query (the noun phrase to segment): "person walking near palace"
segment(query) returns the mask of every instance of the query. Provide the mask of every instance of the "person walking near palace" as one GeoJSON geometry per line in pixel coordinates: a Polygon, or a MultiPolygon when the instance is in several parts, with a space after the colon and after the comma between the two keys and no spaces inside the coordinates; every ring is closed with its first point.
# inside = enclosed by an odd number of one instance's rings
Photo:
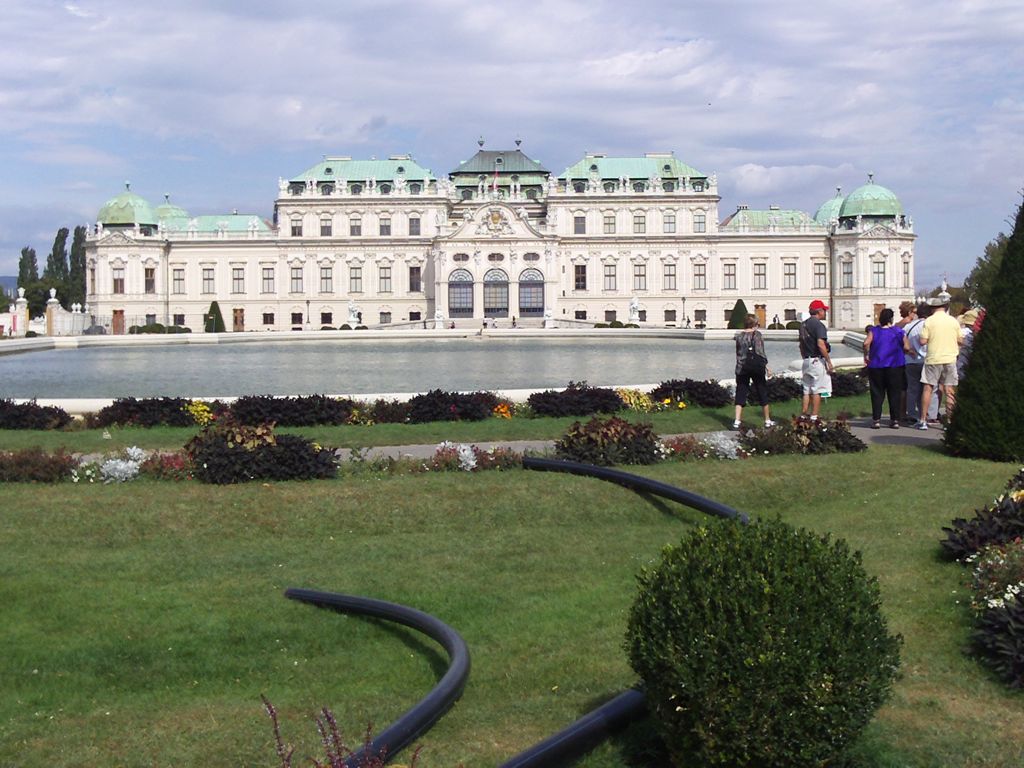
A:
{"type": "Polygon", "coordinates": [[[919,422],[915,425],[918,430],[928,430],[926,418],[934,390],[940,386],[945,397],[945,415],[947,420],[951,417],[955,402],[955,389],[958,383],[958,376],[956,364],[960,346],[964,340],[958,321],[946,311],[950,301],[948,293],[928,300],[928,304],[932,309],[932,314],[925,322],[921,330],[921,341],[928,346],[922,376],[922,397],[919,422]]]}
{"type": "Polygon", "coordinates": [[[803,392],[801,418],[808,418],[812,421],[818,420],[822,395],[829,396],[832,390],[831,375],[834,369],[830,356],[830,346],[827,340],[827,328],[823,321],[829,308],[823,301],[816,299],[809,304],[809,317],[801,323],[799,331],[799,343],[802,360],[802,380],[803,392]]]}
{"type": "Polygon", "coordinates": [[[766,378],[769,374],[763,336],[758,329],[759,322],[755,315],[748,313],[744,325],[744,330],[737,332],[734,337],[736,348],[736,364],[735,368],[736,382],[734,429],[741,429],[742,410],[746,404],[749,391],[752,387],[757,398],[762,406],[765,428],[773,427],[776,423],[771,420],[766,378]]]}
{"type": "Polygon", "coordinates": [[[925,320],[931,315],[931,308],[923,301],[916,309],[916,318],[904,328],[908,344],[906,355],[906,394],[907,420],[913,427],[921,420],[937,421],[938,401],[933,399],[929,413],[921,417],[920,410],[922,395],[922,376],[927,349],[920,339],[925,320]]]}

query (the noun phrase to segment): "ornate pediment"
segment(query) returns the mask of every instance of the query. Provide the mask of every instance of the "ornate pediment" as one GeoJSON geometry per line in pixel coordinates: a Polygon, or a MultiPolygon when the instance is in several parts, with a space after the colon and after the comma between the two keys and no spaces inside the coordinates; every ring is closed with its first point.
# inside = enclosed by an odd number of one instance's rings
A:
{"type": "Polygon", "coordinates": [[[897,233],[892,227],[877,223],[861,234],[861,237],[866,238],[886,239],[895,236],[897,233]]]}
{"type": "Polygon", "coordinates": [[[136,241],[120,230],[106,232],[99,238],[98,243],[107,246],[132,245],[136,241]]]}
{"type": "Polygon", "coordinates": [[[516,209],[503,203],[487,203],[474,209],[470,208],[465,211],[463,222],[446,240],[476,240],[489,239],[493,240],[550,239],[550,237],[539,232],[528,219],[525,208],[516,209]]]}

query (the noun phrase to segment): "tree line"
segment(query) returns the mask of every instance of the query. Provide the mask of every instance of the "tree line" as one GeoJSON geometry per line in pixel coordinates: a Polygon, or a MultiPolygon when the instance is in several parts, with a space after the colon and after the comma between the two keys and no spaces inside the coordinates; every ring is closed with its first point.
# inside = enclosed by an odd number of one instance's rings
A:
{"type": "Polygon", "coordinates": [[[21,249],[17,286],[25,289],[25,297],[28,301],[30,317],[35,317],[44,313],[51,287],[57,290],[57,299],[68,310],[73,303],[84,304],[86,291],[86,273],[85,244],[87,231],[85,226],[76,226],[72,234],[65,226],[58,230],[41,276],[35,248],[28,246],[21,249]],[[69,252],[67,245],[69,234],[72,238],[69,252]]]}

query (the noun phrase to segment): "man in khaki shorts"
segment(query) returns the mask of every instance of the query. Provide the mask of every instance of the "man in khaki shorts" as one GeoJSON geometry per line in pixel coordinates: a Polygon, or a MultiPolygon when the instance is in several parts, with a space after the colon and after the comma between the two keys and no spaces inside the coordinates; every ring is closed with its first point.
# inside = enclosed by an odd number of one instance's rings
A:
{"type": "Polygon", "coordinates": [[[934,389],[940,385],[945,396],[945,411],[947,420],[951,416],[955,401],[955,389],[958,383],[958,376],[956,364],[960,346],[963,342],[963,335],[957,320],[948,314],[947,310],[950,300],[947,293],[927,300],[928,305],[932,308],[932,314],[923,324],[920,335],[921,342],[927,345],[927,351],[921,377],[922,389],[920,419],[915,426],[917,430],[928,430],[926,418],[934,389]]]}
{"type": "Polygon", "coordinates": [[[816,421],[819,417],[821,397],[830,395],[832,390],[831,374],[834,370],[830,356],[830,349],[827,339],[827,328],[823,322],[826,312],[830,308],[822,301],[816,299],[809,304],[809,316],[801,325],[799,331],[799,341],[802,360],[802,379],[803,393],[801,419],[816,421]]]}

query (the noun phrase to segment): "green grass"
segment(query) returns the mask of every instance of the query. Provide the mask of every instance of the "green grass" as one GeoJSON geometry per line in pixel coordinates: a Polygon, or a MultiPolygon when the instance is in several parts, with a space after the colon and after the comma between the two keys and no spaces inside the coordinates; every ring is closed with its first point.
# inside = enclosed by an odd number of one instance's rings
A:
{"type": "MultiPolygon", "coordinates": [[[[382,728],[430,689],[445,667],[441,650],[414,634],[387,624],[320,611],[282,599],[284,587],[299,586],[373,596],[425,609],[460,630],[471,648],[473,669],[463,699],[424,739],[423,768],[494,765],[554,732],[633,681],[622,647],[626,612],[633,598],[635,573],[703,517],[596,480],[545,473],[518,472],[405,476],[348,475],[338,480],[220,487],[140,481],[121,486],[3,486],[0,519],[0,672],[0,766],[274,765],[270,732],[258,698],[264,692],[281,711],[284,732],[302,757],[317,751],[311,716],[322,705],[331,706],[353,744],[369,721],[382,728]]],[[[906,637],[901,677],[892,698],[854,750],[852,766],[1017,766],[1024,757],[1024,697],[1007,691],[962,651],[969,632],[961,567],[937,559],[940,527],[990,500],[1017,468],[1012,465],[951,459],[928,447],[875,447],[856,455],[659,465],[639,470],[755,514],[779,515],[793,523],[844,537],[863,552],[866,569],[879,577],[891,626],[906,637]]],[[[623,740],[596,749],[581,765],[608,768],[625,763],[623,740]]]]}
{"type": "MultiPolygon", "coordinates": [[[[520,440],[552,440],[560,437],[577,418],[494,418],[479,422],[437,422],[425,424],[393,424],[330,426],[302,428],[282,428],[278,431],[302,434],[324,445],[346,448],[398,445],[431,444],[447,440],[458,442],[486,442],[520,440]]],[[[10,450],[31,447],[41,447],[52,450],[62,446],[76,453],[108,452],[135,445],[146,449],[177,450],[198,430],[194,428],[160,427],[156,428],[112,427],[106,430],[83,429],[79,426],[66,431],[1,430],[3,449],[10,450]]],[[[730,405],[719,409],[690,408],[683,411],[644,414],[624,410],[620,415],[631,420],[651,422],[659,435],[727,429],[732,423],[735,409],[730,405]]],[[[870,413],[869,397],[864,395],[823,401],[822,414],[830,419],[842,411],[862,416],[870,413]]],[[[772,405],[773,417],[783,418],[800,413],[799,400],[772,405]]],[[[761,410],[756,407],[749,407],[744,414],[754,424],[761,410]]]]}

